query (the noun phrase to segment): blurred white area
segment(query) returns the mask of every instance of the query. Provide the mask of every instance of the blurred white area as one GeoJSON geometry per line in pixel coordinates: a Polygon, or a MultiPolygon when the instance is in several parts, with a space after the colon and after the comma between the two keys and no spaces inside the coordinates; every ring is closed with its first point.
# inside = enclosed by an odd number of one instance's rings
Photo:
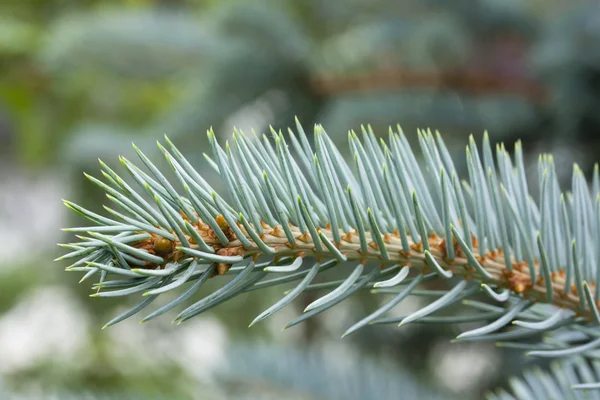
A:
{"type": "Polygon", "coordinates": [[[225,121],[222,128],[222,132],[230,132],[233,127],[249,135],[253,131],[257,133],[267,132],[270,122],[273,121],[276,115],[286,109],[289,104],[289,100],[285,92],[278,90],[270,90],[265,93],[253,101],[246,104],[230,115],[225,121]]]}
{"type": "Polygon", "coordinates": [[[0,374],[4,374],[18,371],[46,361],[52,361],[53,363],[70,365],[74,368],[85,363],[86,347],[89,337],[88,332],[89,326],[88,315],[78,304],[77,298],[63,288],[56,286],[46,286],[37,289],[0,318],[0,374]]]}
{"type": "Polygon", "coordinates": [[[457,395],[465,395],[489,386],[489,381],[494,377],[494,373],[500,362],[500,358],[496,349],[493,343],[449,343],[444,340],[436,342],[434,349],[430,354],[430,364],[436,377],[444,386],[457,395]]]}
{"type": "Polygon", "coordinates": [[[44,173],[36,176],[29,175],[21,171],[0,163],[0,244],[0,269],[15,267],[43,254],[48,254],[48,250],[54,246],[62,223],[66,218],[67,210],[60,199],[70,194],[67,178],[60,171],[48,170],[44,173]]]}
{"type": "Polygon", "coordinates": [[[164,362],[177,364],[200,383],[211,383],[215,372],[224,362],[226,348],[229,342],[227,329],[215,318],[210,316],[200,316],[179,326],[171,325],[168,316],[161,320],[157,320],[141,325],[136,318],[130,318],[105,330],[112,342],[109,350],[110,356],[117,367],[121,365],[122,373],[126,376],[136,363],[146,367],[157,366],[164,362]]]}
{"type": "MultiPolygon", "coordinates": [[[[42,363],[50,362],[73,371],[86,366],[94,356],[89,350],[94,348],[89,341],[93,339],[92,331],[99,331],[101,325],[94,321],[89,321],[89,314],[80,306],[77,298],[66,289],[58,286],[45,286],[37,289],[0,318],[0,376],[18,372],[42,363]]],[[[225,363],[225,353],[229,341],[227,331],[219,321],[212,317],[199,317],[179,327],[171,326],[168,321],[142,325],[132,317],[102,332],[109,339],[108,354],[110,364],[125,376],[138,374],[140,370],[174,364],[184,370],[200,384],[211,383],[217,370],[225,363]]]]}

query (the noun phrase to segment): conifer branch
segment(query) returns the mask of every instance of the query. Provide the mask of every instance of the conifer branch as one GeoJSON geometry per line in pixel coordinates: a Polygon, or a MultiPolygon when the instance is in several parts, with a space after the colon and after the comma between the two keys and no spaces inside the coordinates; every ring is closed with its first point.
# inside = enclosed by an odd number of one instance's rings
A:
{"type": "MultiPolygon", "coordinates": [[[[141,303],[106,324],[111,325],[141,311],[163,292],[188,286],[179,297],[147,316],[144,321],[157,317],[192,298],[205,281],[216,276],[234,275],[224,286],[181,311],[175,320],[181,323],[242,293],[298,280],[298,285],[252,323],[260,321],[288,304],[305,291],[333,289],[306,309],[303,315],[287,324],[287,328],[327,310],[362,289],[397,296],[347,331],[347,335],[368,324],[421,322],[461,322],[465,317],[438,317],[430,315],[455,303],[486,311],[469,317],[473,321],[493,321],[486,326],[460,334],[457,340],[491,340],[503,342],[554,334],[561,327],[584,330],[590,348],[596,348],[598,316],[598,278],[600,258],[600,178],[596,167],[591,192],[580,169],[575,165],[571,192],[560,192],[552,156],[542,155],[538,162],[540,200],[536,203],[529,194],[521,145],[516,143],[514,161],[503,145],[497,146],[495,158],[486,133],[480,153],[472,136],[466,149],[468,179],[461,182],[440,134],[420,130],[419,142],[424,163],[420,165],[401,129],[389,132],[388,142],[378,142],[370,127],[361,129],[362,141],[354,131],[348,135],[353,161],[347,164],[320,125],[315,126],[314,150],[311,146],[299,122],[296,133],[289,129],[289,138],[298,157],[293,158],[282,132],[271,131],[271,137],[238,132],[221,148],[211,130],[208,134],[213,156],[204,155],[221,177],[227,192],[218,195],[168,139],[160,148],[179,183],[174,186],[135,145],[135,149],[150,175],[122,156],[121,163],[143,191],[139,192],[101,161],[103,181],[89,176],[121,210],[106,209],[112,218],[96,214],[70,202],[65,204],[97,225],[66,230],[88,234],[77,243],[62,245],[72,251],[59,259],[77,259],[67,270],[84,271],[83,280],[99,275],[93,297],[111,297],[138,294],[145,296],[141,303]],[[383,318],[383,314],[410,294],[432,297],[434,302],[401,319],[383,318]],[[417,282],[456,277],[459,283],[447,292],[419,291],[417,282]],[[314,283],[329,268],[348,271],[346,280],[314,283]],[[488,305],[468,299],[482,291],[506,308],[488,305]],[[503,329],[514,320],[518,328],[503,329]],[[174,187],[182,187],[184,197],[174,187]]],[[[563,355],[579,352],[580,346],[557,345],[563,355]]],[[[550,356],[545,350],[532,353],[538,356],[550,356]]]]}
{"type": "Polygon", "coordinates": [[[600,362],[597,358],[589,361],[581,357],[577,357],[564,361],[556,361],[551,364],[549,371],[544,370],[538,366],[525,371],[522,376],[509,378],[508,388],[499,388],[487,394],[486,398],[490,400],[513,399],[521,400],[538,399],[554,399],[561,400],[585,398],[596,398],[599,394],[589,391],[597,391],[600,387],[598,381],[600,377],[600,362]],[[581,391],[581,393],[574,392],[573,390],[581,391]]]}

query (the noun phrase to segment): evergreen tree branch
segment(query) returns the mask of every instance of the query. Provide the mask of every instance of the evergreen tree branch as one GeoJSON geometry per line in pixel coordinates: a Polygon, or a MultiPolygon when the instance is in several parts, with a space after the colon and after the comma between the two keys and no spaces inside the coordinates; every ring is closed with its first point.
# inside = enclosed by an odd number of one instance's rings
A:
{"type": "MultiPolygon", "coordinates": [[[[221,148],[211,130],[208,134],[213,156],[205,155],[211,166],[220,173],[227,193],[217,194],[169,140],[159,146],[186,195],[182,197],[175,187],[139,149],[135,148],[150,175],[122,157],[120,162],[144,191],[139,194],[114,171],[101,162],[106,182],[90,177],[122,211],[106,210],[116,219],[105,217],[66,201],[67,206],[97,225],[66,230],[87,233],[78,243],[62,245],[72,251],[59,259],[78,259],[67,270],[85,271],[84,279],[99,275],[95,297],[111,297],[142,293],[146,299],[108,324],[116,323],[142,310],[161,293],[192,283],[184,293],[161,309],[165,312],[191,298],[207,279],[217,275],[235,275],[224,286],[183,310],[175,319],[181,323],[242,293],[298,280],[298,285],[252,323],[265,318],[296,299],[303,291],[333,289],[286,326],[292,326],[332,307],[363,288],[379,294],[394,293],[398,295],[357,325],[389,323],[382,315],[408,295],[426,295],[435,299],[431,304],[395,322],[460,322],[462,317],[437,317],[430,314],[463,301],[468,306],[486,311],[478,320],[494,320],[486,326],[461,334],[456,340],[493,340],[502,342],[554,334],[558,328],[585,329],[586,351],[597,347],[598,299],[597,275],[600,258],[600,229],[600,179],[596,168],[591,192],[581,171],[574,167],[572,192],[561,193],[551,155],[541,156],[538,163],[540,200],[537,204],[529,195],[521,146],[516,143],[514,161],[502,144],[497,147],[495,161],[487,134],[483,136],[482,157],[472,136],[466,151],[469,178],[461,183],[440,134],[422,131],[418,134],[424,165],[420,165],[402,131],[390,131],[388,142],[378,142],[370,127],[362,128],[362,141],[354,131],[348,135],[354,162],[348,165],[320,125],[315,126],[314,150],[310,145],[301,125],[297,122],[297,133],[288,131],[298,158],[293,158],[282,132],[250,137],[239,131],[221,148]],[[450,279],[458,275],[458,284],[447,292],[429,291],[417,294],[415,280],[450,279]],[[346,269],[349,277],[341,281],[313,283],[327,268],[346,269]],[[490,306],[467,299],[483,291],[507,307],[490,306]],[[502,331],[514,319],[520,327],[502,331]],[[557,307],[566,309],[557,315],[557,307]]],[[[532,355],[551,356],[559,348],[561,357],[580,352],[582,347],[558,345],[552,350],[533,351],[532,355]]],[[[154,312],[143,320],[148,320],[163,313],[154,312]]]]}
{"type": "Polygon", "coordinates": [[[566,361],[553,362],[550,367],[549,372],[537,367],[525,371],[522,376],[509,378],[508,388],[499,388],[487,394],[485,398],[489,400],[512,399],[522,400],[537,399],[553,399],[560,400],[564,399],[597,398],[599,394],[588,391],[600,389],[600,383],[597,382],[600,375],[600,361],[596,359],[589,361],[581,357],[577,357],[566,361]],[[579,393],[572,390],[588,392],[579,393]]]}

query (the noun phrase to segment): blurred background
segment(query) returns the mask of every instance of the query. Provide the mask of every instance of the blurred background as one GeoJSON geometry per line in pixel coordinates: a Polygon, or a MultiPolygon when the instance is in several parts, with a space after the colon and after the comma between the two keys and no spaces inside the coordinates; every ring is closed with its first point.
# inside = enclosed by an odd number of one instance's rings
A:
{"type": "MultiPolygon", "coordinates": [[[[600,157],[600,9],[596,1],[571,0],[339,1],[132,0],[3,0],[0,4],[0,398],[81,398],[192,399],[296,399],[478,398],[524,366],[520,354],[487,343],[449,344],[458,331],[449,326],[415,325],[402,328],[370,327],[341,341],[341,333],[375,306],[375,299],[361,294],[316,318],[281,333],[281,328],[320,293],[311,293],[252,329],[246,328],[251,319],[275,301],[285,288],[242,296],[180,326],[172,325],[169,314],[142,326],[135,317],[106,330],[99,329],[111,318],[138,300],[89,299],[89,285],[77,285],[80,276],[63,272],[64,265],[50,261],[61,253],[54,243],[70,241],[58,228],[82,223],[62,205],[61,197],[79,202],[94,210],[101,209],[103,194],[84,179],[82,172],[97,173],[97,157],[118,168],[117,155],[133,156],[129,143],[133,141],[161,165],[154,142],[166,133],[217,189],[218,185],[201,154],[207,150],[206,131],[212,125],[223,142],[235,127],[259,132],[293,126],[296,114],[307,129],[319,121],[344,150],[347,131],[368,123],[383,137],[390,125],[399,124],[414,143],[417,127],[440,130],[461,166],[469,133],[479,138],[487,128],[493,142],[523,140],[532,173],[539,152],[552,151],[566,184],[575,160],[588,172],[600,157]]],[[[420,299],[411,297],[392,313],[402,315],[418,306],[420,299]]]]}

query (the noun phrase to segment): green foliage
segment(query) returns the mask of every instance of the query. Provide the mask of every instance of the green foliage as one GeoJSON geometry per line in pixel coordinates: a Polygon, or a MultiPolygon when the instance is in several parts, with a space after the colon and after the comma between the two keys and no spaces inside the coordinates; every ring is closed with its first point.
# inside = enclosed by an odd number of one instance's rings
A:
{"type": "Polygon", "coordinates": [[[54,24],[47,37],[46,44],[37,57],[45,73],[54,77],[63,98],[79,98],[83,109],[77,123],[69,125],[71,139],[67,142],[63,153],[67,159],[80,165],[98,157],[109,157],[115,147],[123,147],[132,135],[138,135],[140,144],[150,144],[167,132],[181,144],[198,143],[197,128],[201,126],[222,124],[246,107],[262,107],[277,122],[291,119],[291,109],[301,109],[310,114],[320,103],[308,84],[308,40],[296,23],[278,8],[259,3],[222,7],[201,18],[175,10],[165,11],[157,19],[154,11],[133,9],[127,11],[109,10],[103,12],[66,14],[54,24]],[[88,90],[92,82],[95,90],[88,90]]]}
{"type": "Polygon", "coordinates": [[[0,273],[0,312],[4,312],[10,309],[19,299],[27,294],[32,287],[39,283],[37,277],[32,277],[26,267],[21,265],[17,268],[0,273]]]}

